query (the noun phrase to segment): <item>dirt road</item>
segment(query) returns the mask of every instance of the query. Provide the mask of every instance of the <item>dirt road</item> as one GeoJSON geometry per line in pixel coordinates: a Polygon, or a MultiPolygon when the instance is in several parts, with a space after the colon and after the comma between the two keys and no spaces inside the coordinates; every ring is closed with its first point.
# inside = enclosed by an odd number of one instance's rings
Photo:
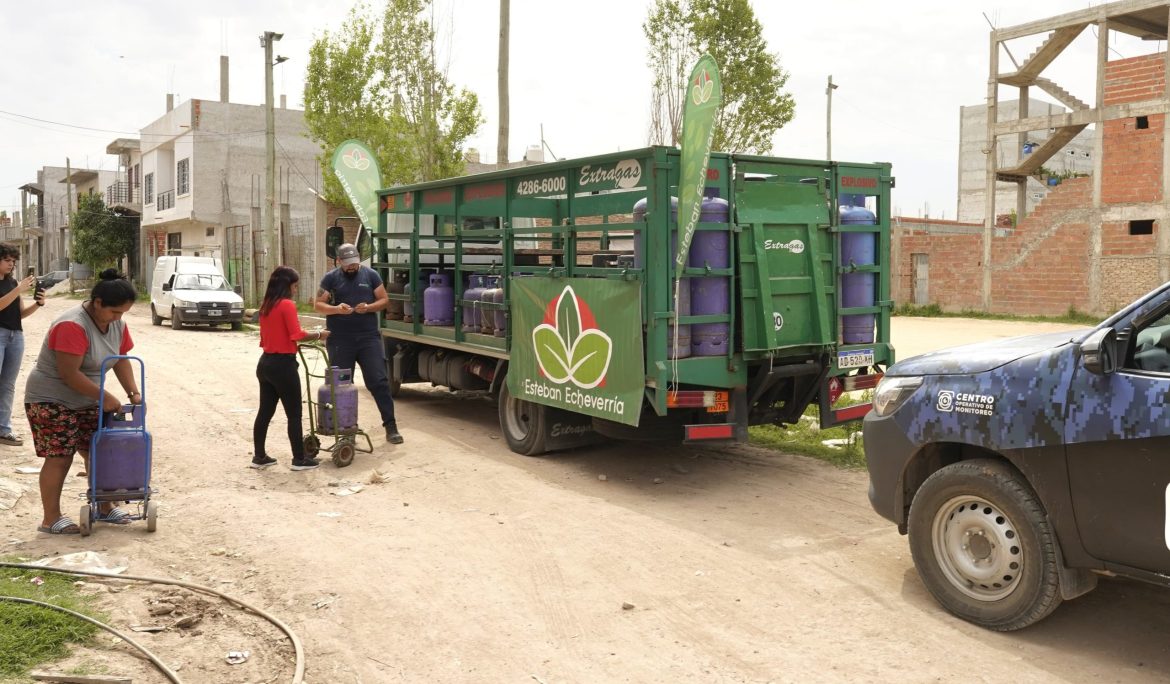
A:
{"type": "MultiPolygon", "coordinates": [[[[255,334],[150,327],[147,306],[137,305],[128,319],[147,369],[148,424],[153,434],[159,529],[101,527],[89,539],[52,537],[34,532],[40,511],[34,475],[16,475],[14,467],[37,465],[31,446],[0,450],[1,473],[31,487],[12,511],[0,513],[0,535],[7,553],[33,558],[92,549],[127,561],[130,573],[171,577],[212,586],[273,612],[297,631],[306,646],[308,682],[929,682],[1157,682],[1170,678],[1170,592],[1129,581],[1110,580],[1031,630],[1011,635],[993,634],[951,618],[932,602],[915,574],[904,538],[869,508],[865,473],[838,470],[814,460],[747,447],[697,448],[619,444],[538,458],[514,456],[499,439],[494,405],[484,398],[407,386],[398,401],[399,422],[407,443],[393,448],[373,430],[374,454],[359,454],[350,468],[291,473],[279,417],[271,432],[270,451],[282,464],[264,473],[248,469],[257,351],[255,334]],[[346,482],[366,483],[356,495],[336,496],[346,482]],[[369,484],[376,470],[387,481],[369,484]]],[[[273,628],[233,608],[213,602],[186,608],[203,616],[194,628],[137,635],[191,682],[285,682],[292,677],[292,651],[273,628]],[[227,665],[225,653],[250,650],[246,664],[227,665]]],[[[895,333],[901,356],[910,348],[1025,332],[1034,325],[897,318],[895,333]]],[[[135,586],[102,596],[114,625],[169,624],[173,619],[148,615],[149,603],[166,589],[135,586]]],[[[145,682],[162,680],[145,662],[118,648],[80,651],[67,661],[145,682]]],[[[74,303],[56,300],[29,322],[28,370],[50,318],[74,303]]],[[[363,391],[359,413],[372,428],[377,410],[363,391]]],[[[82,493],[82,479],[71,477],[67,498],[82,493]]]]}

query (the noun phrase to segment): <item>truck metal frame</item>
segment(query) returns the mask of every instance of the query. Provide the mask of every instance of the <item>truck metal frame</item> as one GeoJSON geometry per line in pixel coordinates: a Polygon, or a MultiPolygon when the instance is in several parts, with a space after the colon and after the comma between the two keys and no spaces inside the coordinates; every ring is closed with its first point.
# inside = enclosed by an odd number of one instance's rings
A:
{"type": "Polygon", "coordinates": [[[382,190],[372,265],[391,284],[395,273],[408,274],[406,292],[391,291],[391,300],[421,313],[428,268],[451,272],[455,296],[454,325],[426,325],[421,314],[408,321],[384,317],[381,323],[392,383],[426,381],[459,389],[487,389],[499,393],[501,426],[512,450],[530,454],[577,445],[602,436],[622,438],[747,439],[748,425],[795,423],[811,403],[818,402],[824,426],[859,419],[870,406],[833,407],[839,394],[873,387],[895,355],[889,343],[889,192],[893,184],[889,164],[859,164],[712,153],[706,191],[729,202],[727,222],[699,223],[696,230],[728,233],[729,267],[693,266],[673,273],[671,198],[678,193],[679,153],[675,148],[651,148],[518,168],[382,190]],[[515,331],[517,278],[549,279],[579,284],[600,279],[636,285],[641,312],[643,381],[640,414],[625,424],[568,410],[554,403],[517,398],[505,381],[518,340],[526,340],[530,331],[515,331]],[[672,294],[676,276],[688,281],[705,278],[730,278],[726,313],[678,316],[672,294]],[[668,329],[677,324],[727,324],[731,340],[724,355],[671,359],[668,329]],[[846,273],[874,273],[873,305],[843,308],[839,280],[846,273]],[[841,236],[851,233],[873,234],[876,257],[873,264],[841,263],[841,236]],[[838,202],[846,194],[865,198],[876,217],[874,225],[837,225],[838,202]],[[464,306],[473,306],[485,316],[504,312],[507,324],[502,336],[462,330],[464,306]],[[468,275],[498,275],[505,295],[500,303],[465,299],[468,275]],[[873,343],[844,344],[841,317],[869,314],[875,318],[873,343]],[[645,217],[631,219],[634,203],[645,197],[645,217]]]}

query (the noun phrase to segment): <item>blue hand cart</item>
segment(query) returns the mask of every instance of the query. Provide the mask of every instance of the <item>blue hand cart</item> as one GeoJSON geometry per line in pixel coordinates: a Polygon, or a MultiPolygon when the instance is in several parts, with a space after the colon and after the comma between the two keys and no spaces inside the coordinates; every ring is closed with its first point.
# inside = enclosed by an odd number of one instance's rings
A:
{"type": "Polygon", "coordinates": [[[152,461],[150,433],[145,429],[146,408],[145,363],[138,357],[122,355],[105,357],[101,364],[99,386],[100,393],[103,397],[107,370],[123,358],[137,363],[139,368],[139,390],[142,394],[142,404],[124,404],[114,413],[99,412],[99,425],[91,440],[88,474],[87,503],[82,506],[79,521],[81,535],[86,536],[93,530],[93,523],[101,519],[100,506],[108,502],[137,503],[137,513],[130,515],[129,520],[145,520],[147,532],[155,532],[157,523],[157,503],[151,500],[152,492],[150,481],[152,461]]]}

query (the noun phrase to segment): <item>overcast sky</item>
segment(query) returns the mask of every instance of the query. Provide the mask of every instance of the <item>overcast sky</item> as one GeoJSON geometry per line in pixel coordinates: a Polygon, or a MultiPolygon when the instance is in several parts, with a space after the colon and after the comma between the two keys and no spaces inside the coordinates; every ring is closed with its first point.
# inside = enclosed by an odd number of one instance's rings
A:
{"type": "MultiPolygon", "coordinates": [[[[0,209],[19,210],[19,185],[35,180],[38,168],[66,164],[113,170],[117,161],[103,152],[113,138],[131,136],[165,112],[165,93],[174,92],[178,103],[192,98],[219,99],[219,55],[229,54],[232,102],[263,104],[263,52],[257,37],[267,29],[285,34],[276,51],[290,60],[276,68],[275,92],[287,94],[289,106],[300,108],[308,48],[322,30],[339,28],[353,0],[203,0],[199,2],[108,0],[99,4],[7,3],[0,19],[0,94],[0,209]]],[[[790,76],[787,88],[796,101],[796,117],[775,136],[774,156],[825,158],[826,77],[833,75],[833,157],[838,160],[891,162],[897,179],[893,208],[903,214],[955,217],[959,106],[983,103],[986,92],[989,26],[983,15],[1003,28],[1102,3],[1082,0],[980,1],[896,0],[826,0],[814,3],[752,0],[768,44],[790,76]]],[[[512,0],[510,158],[517,159],[541,137],[560,159],[645,146],[650,78],[641,26],[652,0],[512,0]]],[[[452,81],[479,94],[485,121],[469,145],[481,150],[484,161],[495,161],[498,4],[489,0],[437,0],[435,12],[452,81]]],[[[1092,103],[1095,37],[1087,31],[1047,73],[1083,100],[1092,103]]],[[[1112,59],[1163,50],[1164,43],[1144,43],[1123,37],[1114,42],[1112,59]]],[[[1012,49],[1020,60],[1037,44],[1022,41],[1012,49]]],[[[1014,98],[1014,89],[1004,89],[1000,98],[1014,98]]]]}

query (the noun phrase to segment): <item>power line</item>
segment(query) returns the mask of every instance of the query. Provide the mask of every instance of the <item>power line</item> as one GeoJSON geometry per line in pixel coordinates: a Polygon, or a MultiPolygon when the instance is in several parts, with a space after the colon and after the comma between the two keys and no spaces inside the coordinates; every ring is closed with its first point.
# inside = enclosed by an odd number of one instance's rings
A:
{"type": "MultiPolygon", "coordinates": [[[[139,131],[128,131],[113,129],[103,129],[77,125],[43,119],[22,114],[0,110],[0,119],[7,120],[15,123],[53,132],[61,133],[63,131],[38,125],[28,122],[37,122],[67,128],[111,134],[135,136],[144,139],[148,138],[165,140],[177,137],[185,132],[189,132],[203,136],[228,137],[250,136],[264,133],[264,129],[234,132],[220,132],[196,130],[192,131],[185,131],[178,134],[150,133],[143,133],[139,131]]],[[[85,133],[74,133],[75,135],[105,139],[107,135],[93,135],[85,133]]]]}

